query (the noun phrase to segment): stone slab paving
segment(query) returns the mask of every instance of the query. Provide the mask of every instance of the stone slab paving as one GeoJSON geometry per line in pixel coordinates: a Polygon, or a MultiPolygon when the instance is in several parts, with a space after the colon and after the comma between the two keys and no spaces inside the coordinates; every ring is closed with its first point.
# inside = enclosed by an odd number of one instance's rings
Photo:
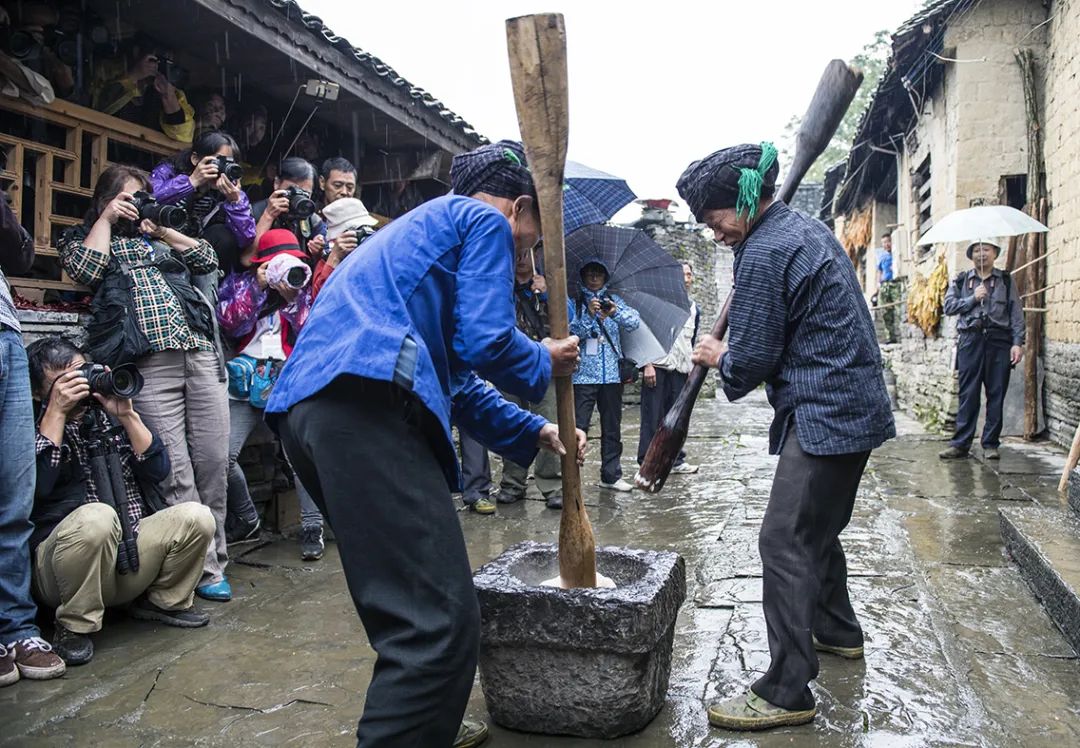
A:
{"type": "MultiPolygon", "coordinates": [[[[853,601],[867,634],[867,657],[860,663],[825,657],[814,690],[821,711],[812,725],[757,735],[741,735],[709,729],[704,710],[708,703],[741,690],[769,665],[756,539],[776,460],[766,455],[770,410],[761,392],[736,405],[712,400],[700,402],[688,448],[692,461],[703,465],[698,476],[673,476],[660,496],[614,494],[594,488],[598,470],[595,440],[587,469],[585,494],[599,544],[679,551],[687,561],[688,596],[677,619],[673,674],[664,709],[642,732],[609,743],[517,733],[494,727],[489,745],[568,748],[683,746],[1060,746],[1080,744],[1080,661],[1004,555],[997,510],[1053,500],[1057,481],[1048,479],[1052,458],[1019,451],[1016,470],[991,470],[975,459],[943,465],[935,456],[943,443],[901,418],[901,436],[874,454],[845,541],[849,555],[853,601]]],[[[353,610],[333,544],[321,563],[300,563],[295,541],[279,539],[244,552],[229,570],[238,599],[212,608],[213,624],[203,631],[176,631],[111,615],[97,641],[96,659],[58,681],[20,684],[0,691],[1,741],[20,746],[349,746],[374,659],[353,610]]],[[[488,517],[460,514],[474,568],[520,540],[555,541],[559,520],[530,489],[530,498],[488,517]]],[[[624,466],[629,474],[636,445],[635,410],[626,410],[624,466]]],[[[469,706],[471,715],[486,715],[478,682],[469,706]]]]}

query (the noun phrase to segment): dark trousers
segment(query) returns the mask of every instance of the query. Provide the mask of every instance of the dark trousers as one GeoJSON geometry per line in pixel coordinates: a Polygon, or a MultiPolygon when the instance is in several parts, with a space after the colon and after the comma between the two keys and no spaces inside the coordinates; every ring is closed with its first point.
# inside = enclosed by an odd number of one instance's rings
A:
{"type": "Polygon", "coordinates": [[[1000,437],[1003,425],[1002,411],[1011,373],[1010,354],[1011,340],[1004,336],[992,334],[986,335],[978,332],[960,333],[957,354],[957,363],[959,386],[959,405],[956,420],[956,430],[950,445],[963,449],[970,448],[975,434],[981,401],[981,391],[985,389],[987,402],[986,415],[981,443],[984,448],[997,448],[1000,444],[1000,437]]]}
{"type": "Polygon", "coordinates": [[[622,477],[621,458],[623,447],[621,439],[622,384],[574,384],[576,418],[576,427],[588,433],[594,407],[599,410],[601,430],[601,481],[610,484],[614,483],[622,477]]]}
{"type": "Polygon", "coordinates": [[[391,746],[445,748],[453,744],[473,685],[479,645],[479,609],[462,533],[437,452],[443,440],[440,426],[430,412],[397,386],[343,376],[319,394],[294,406],[280,424],[281,437],[298,477],[308,489],[336,535],[348,587],[371,644],[378,655],[357,734],[360,748],[391,746]]]}
{"type": "MultiPolygon", "coordinates": [[[[650,444],[663,419],[670,410],[687,379],[688,375],[676,371],[655,367],[656,383],[654,387],[649,387],[643,382],[641,386],[641,424],[637,458],[638,465],[642,464],[650,444]]],[[[687,453],[681,449],[675,465],[683,464],[687,453]]]]}
{"type": "Polygon", "coordinates": [[[474,439],[464,431],[459,431],[461,454],[461,468],[463,484],[462,498],[464,503],[468,505],[490,495],[491,487],[491,478],[490,463],[487,448],[474,439]]]}
{"type": "Polygon", "coordinates": [[[825,643],[840,646],[861,646],[864,637],[848,596],[846,558],[838,536],[850,520],[859,483],[870,451],[834,456],[815,456],[803,452],[792,425],[780,458],[759,537],[759,547],[763,568],[763,603],[771,657],[770,670],[751,687],[754,692],[774,705],[793,710],[810,709],[815,703],[808,685],[818,674],[818,659],[811,636],[825,643]]]}

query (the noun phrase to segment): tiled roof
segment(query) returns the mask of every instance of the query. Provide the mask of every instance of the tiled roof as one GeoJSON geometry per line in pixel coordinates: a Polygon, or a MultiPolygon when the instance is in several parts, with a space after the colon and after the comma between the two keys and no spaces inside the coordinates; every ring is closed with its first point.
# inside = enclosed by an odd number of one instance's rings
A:
{"type": "Polygon", "coordinates": [[[478,132],[467,122],[430,93],[406,80],[387,64],[372,54],[354,46],[343,37],[337,35],[325,25],[321,18],[305,11],[293,0],[266,0],[268,4],[292,22],[298,23],[327,44],[354,59],[360,65],[386,80],[394,86],[403,90],[413,99],[428,109],[434,112],[450,126],[458,130],[478,145],[489,142],[487,138],[478,132]]]}

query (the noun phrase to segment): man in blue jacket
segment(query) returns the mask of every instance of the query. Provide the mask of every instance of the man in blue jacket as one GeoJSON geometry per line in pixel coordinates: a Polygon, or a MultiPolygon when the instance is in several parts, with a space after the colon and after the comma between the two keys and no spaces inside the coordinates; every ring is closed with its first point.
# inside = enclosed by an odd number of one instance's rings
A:
{"type": "MultiPolygon", "coordinates": [[[[539,221],[533,185],[520,143],[503,141],[454,158],[451,173],[454,194],[427,202],[382,229],[340,265],[322,290],[265,410],[277,424],[293,467],[334,530],[350,592],[378,658],[357,733],[359,746],[472,746],[486,737],[486,725],[461,721],[473,683],[479,645],[479,612],[464,540],[449,493],[461,482],[450,433],[451,420],[487,447],[521,464],[530,464],[540,445],[563,455],[556,426],[509,403],[480,378],[531,402],[542,399],[552,375],[569,375],[578,363],[577,339],[533,341],[516,329],[513,303],[514,255],[529,251],[539,238],[539,221]]],[[[584,433],[579,434],[578,457],[584,453],[584,433]]]]}

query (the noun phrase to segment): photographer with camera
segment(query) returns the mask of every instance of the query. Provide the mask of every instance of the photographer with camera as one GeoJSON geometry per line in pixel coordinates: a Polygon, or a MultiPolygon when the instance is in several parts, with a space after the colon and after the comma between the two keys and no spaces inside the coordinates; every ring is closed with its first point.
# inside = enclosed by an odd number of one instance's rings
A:
{"type": "Polygon", "coordinates": [[[347,197],[336,200],[325,207],[323,211],[325,222],[326,238],[316,237],[309,245],[309,250],[316,247],[322,247],[323,251],[318,259],[312,283],[312,301],[316,298],[323,285],[335,268],[354,250],[365,240],[374,235],[378,222],[369,212],[360,200],[354,197],[347,197]]]}
{"type": "MultiPolygon", "coordinates": [[[[278,375],[295,342],[312,302],[311,272],[308,259],[291,232],[284,229],[272,229],[261,236],[251,271],[230,274],[221,285],[218,314],[221,330],[233,340],[237,356],[228,362],[230,423],[228,487],[228,538],[230,542],[241,542],[257,535],[261,522],[251,498],[246,478],[236,460],[246,441],[263,419],[263,410],[278,375]]],[[[304,560],[319,560],[324,550],[322,516],[308,493],[297,479],[296,488],[301,510],[301,555],[304,560]]]]}
{"type": "Polygon", "coordinates": [[[90,634],[101,630],[105,607],[128,604],[131,617],[189,629],[206,625],[210,618],[193,607],[193,595],[216,524],[208,508],[192,503],[163,507],[153,489],[169,475],[170,463],[164,444],[143,422],[127,395],[138,389],[139,374],[131,370],[125,378],[87,360],[78,348],[58,336],[37,340],[27,348],[34,399],[40,404],[36,435],[37,483],[32,520],[35,526],[30,542],[33,563],[33,587],[36,598],[56,610],[54,649],[69,666],[86,663],[94,656],[90,634]],[[95,455],[103,449],[117,455],[118,481],[111,470],[104,482],[94,468],[95,455]],[[134,567],[121,565],[125,524],[133,535],[137,549],[134,567]]]}
{"type": "Polygon", "coordinates": [[[272,229],[286,229],[292,232],[300,246],[306,249],[313,260],[320,256],[325,245],[325,225],[316,210],[312,195],[317,174],[314,166],[303,158],[289,157],[282,161],[273,182],[273,191],[267,199],[259,201],[252,206],[252,212],[256,221],[256,237],[243,259],[250,258],[256,251],[258,242],[262,235],[272,229]]]}
{"type": "Polygon", "coordinates": [[[248,198],[240,186],[243,174],[238,144],[230,135],[221,131],[207,131],[196,137],[191,147],[182,151],[171,160],[160,163],[150,175],[153,194],[161,203],[182,206],[190,218],[183,232],[189,236],[206,238],[218,256],[218,268],[227,273],[241,267],[241,253],[255,240],[256,226],[248,198]]]}
{"type": "Polygon", "coordinates": [[[187,143],[192,141],[195,128],[195,112],[179,85],[187,74],[173,62],[169,53],[151,40],[142,37],[135,40],[126,56],[127,63],[124,72],[106,83],[93,96],[93,109],[154,129],[158,129],[171,139],[187,143]]]}
{"type": "Polygon", "coordinates": [[[581,286],[577,302],[568,300],[570,311],[570,331],[581,339],[581,365],[573,376],[577,427],[588,432],[594,406],[600,413],[602,465],[599,487],[627,493],[634,487],[623,479],[620,461],[622,452],[621,429],[623,382],[620,370],[621,349],[620,332],[634,330],[640,325],[639,313],[607,289],[610,274],[605,264],[599,260],[593,260],[583,266],[580,273],[581,286]]]}
{"type": "Polygon", "coordinates": [[[98,180],[84,224],[67,230],[57,245],[62,266],[74,280],[95,289],[89,333],[90,349],[97,361],[112,366],[136,361],[147,385],[134,401],[147,424],[163,439],[173,468],[162,487],[167,505],[194,502],[210,507],[217,524],[216,538],[207,551],[203,576],[196,593],[209,600],[231,600],[231,589],[223,573],[227,560],[225,533],[227,447],[222,437],[228,430],[227,388],[220,377],[216,347],[214,307],[193,287],[192,274],[214,273],[218,269],[215,253],[207,241],[186,236],[174,227],[186,225],[187,217],[182,207],[161,205],[144,192],[150,186],[147,174],[133,167],[117,165],[108,168],[98,180]]]}
{"type": "Polygon", "coordinates": [[[23,98],[35,104],[49,104],[57,97],[68,98],[75,92],[75,78],[72,66],[58,53],[65,36],[57,29],[60,19],[58,10],[45,3],[21,2],[16,6],[14,23],[6,10],[0,6],[0,27],[3,31],[3,48],[0,54],[0,76],[5,82],[1,90],[6,95],[23,98]]]}

